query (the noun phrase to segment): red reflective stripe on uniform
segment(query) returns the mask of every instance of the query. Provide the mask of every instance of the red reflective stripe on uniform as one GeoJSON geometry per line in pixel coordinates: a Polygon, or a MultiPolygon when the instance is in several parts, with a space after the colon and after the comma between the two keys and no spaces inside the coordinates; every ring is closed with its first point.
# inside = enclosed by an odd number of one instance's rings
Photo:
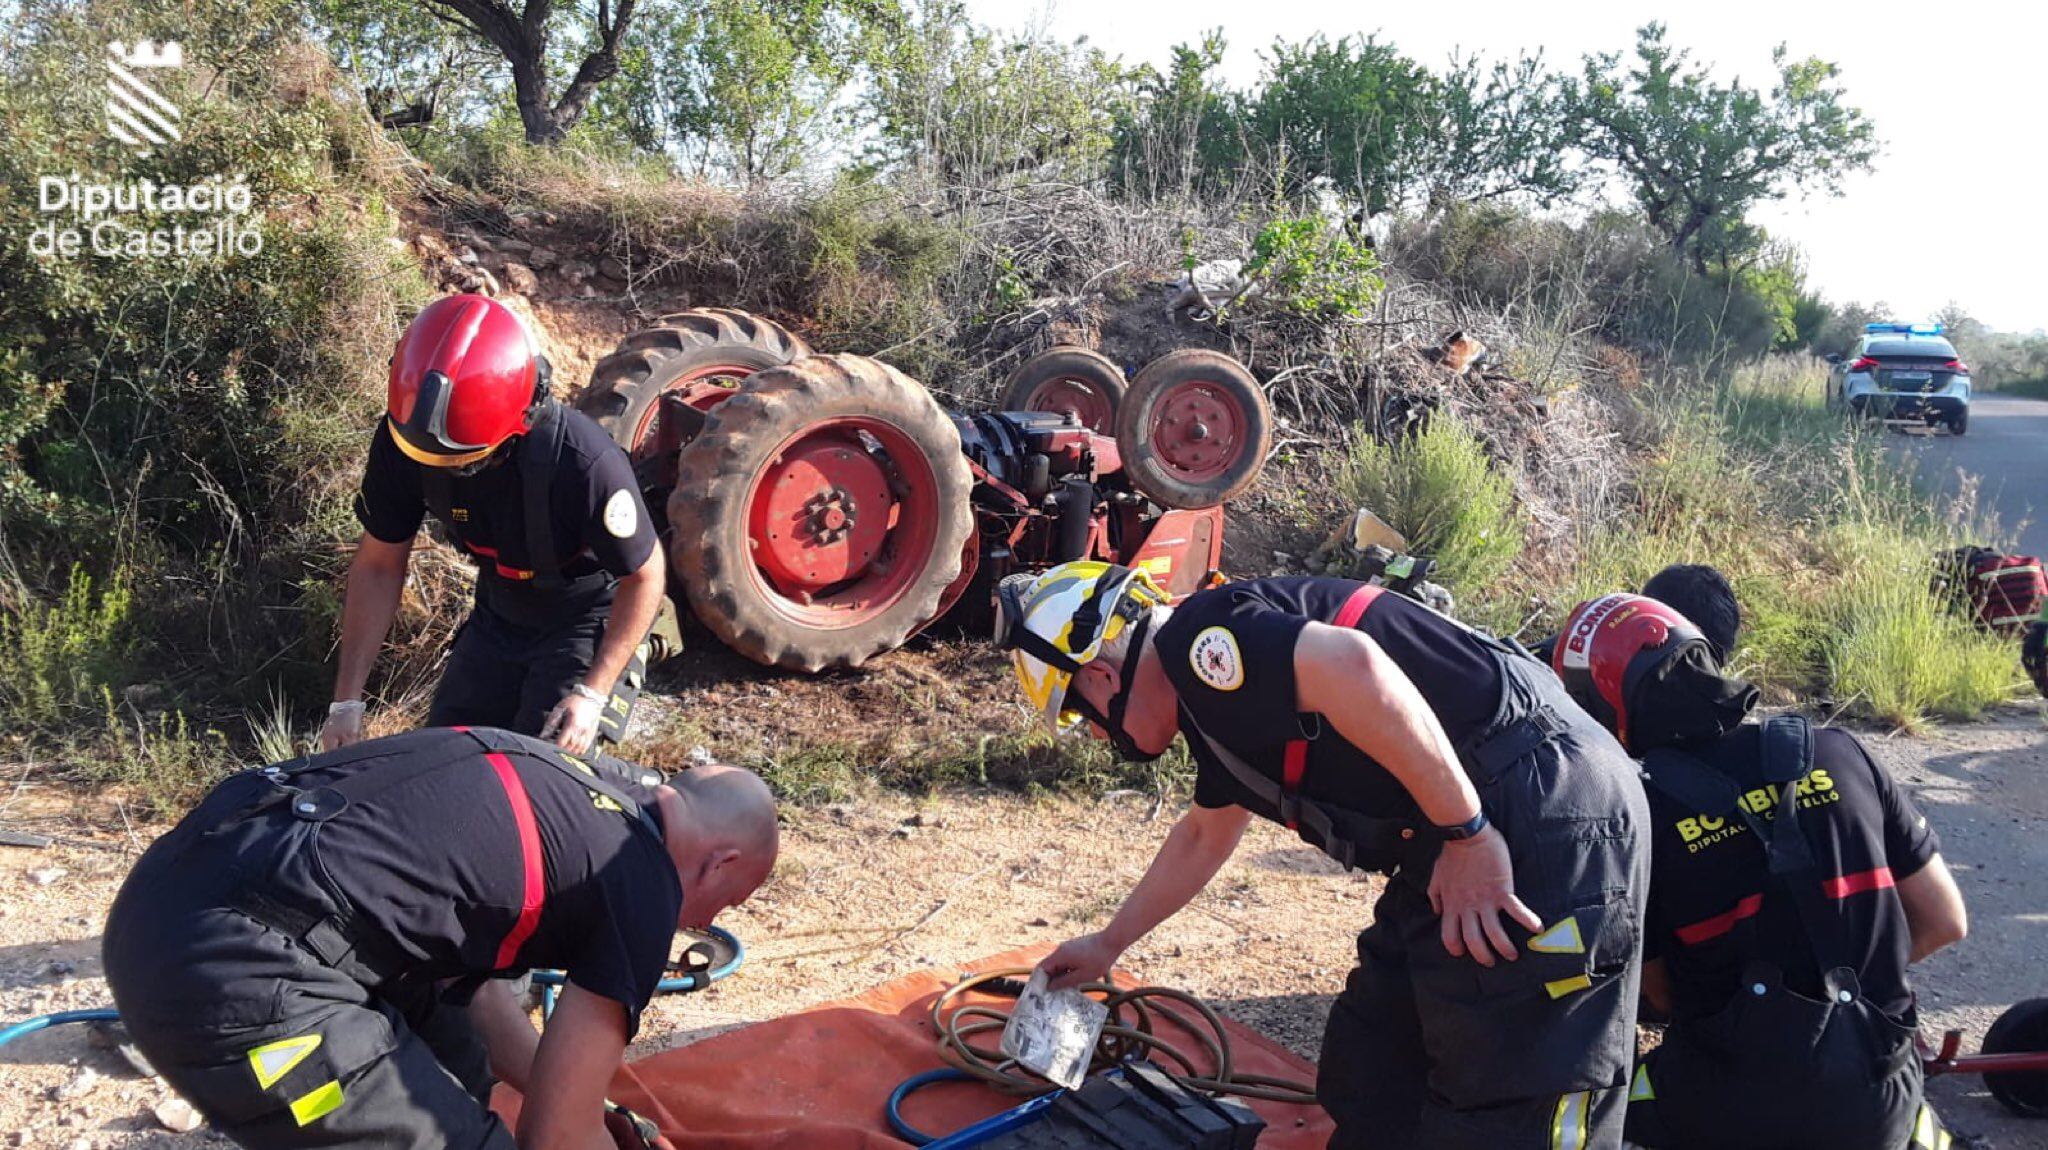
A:
{"type": "Polygon", "coordinates": [[[491,559],[498,574],[505,579],[524,580],[534,577],[534,571],[510,567],[497,561],[497,550],[487,546],[465,541],[463,545],[469,550],[482,557],[491,559]]]}
{"type": "Polygon", "coordinates": [[[1688,945],[1698,945],[1727,933],[1739,922],[1757,914],[1761,909],[1762,897],[1760,893],[1743,898],[1735,908],[1723,914],[1677,929],[1676,933],[1680,941],[1688,945]]]}
{"type": "Polygon", "coordinates": [[[1367,584],[1359,587],[1344,603],[1332,621],[1332,626],[1348,629],[1354,627],[1385,589],[1379,586],[1367,584]]]}
{"type": "Polygon", "coordinates": [[[1826,880],[1823,884],[1824,892],[1831,898],[1839,900],[1861,893],[1893,888],[1896,884],[1889,866],[1881,866],[1872,870],[1826,880]]]}
{"type": "MultiPolygon", "coordinates": [[[[1284,750],[1282,784],[1284,795],[1291,795],[1298,792],[1304,776],[1309,745],[1306,740],[1297,739],[1288,741],[1284,750]]],[[[1286,824],[1289,830],[1297,829],[1296,821],[1290,819],[1286,824]]]]}
{"type": "Polygon", "coordinates": [[[523,862],[523,890],[521,911],[514,925],[501,942],[495,961],[495,969],[506,969],[513,965],[520,948],[538,926],[545,900],[545,879],[542,846],[530,799],[519,776],[508,758],[501,753],[490,753],[485,756],[505,791],[518,831],[523,862]]]}

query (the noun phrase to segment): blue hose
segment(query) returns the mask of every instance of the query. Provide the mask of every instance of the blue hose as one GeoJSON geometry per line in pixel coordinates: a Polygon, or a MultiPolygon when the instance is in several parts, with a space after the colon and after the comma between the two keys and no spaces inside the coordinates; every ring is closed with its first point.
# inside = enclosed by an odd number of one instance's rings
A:
{"type": "Polygon", "coordinates": [[[17,1039],[56,1025],[100,1021],[118,1021],[118,1012],[112,1008],[94,1008],[88,1009],[58,1012],[32,1018],[0,1030],[0,1047],[17,1039]]]}
{"type": "MultiPolygon", "coordinates": [[[[698,991],[737,972],[745,962],[746,952],[744,944],[738,937],[722,928],[710,926],[701,931],[733,949],[733,957],[723,964],[704,971],[696,971],[660,980],[654,990],[659,994],[690,993],[698,991]]],[[[531,982],[542,989],[543,1018],[551,1015],[558,989],[567,983],[565,972],[558,970],[534,970],[531,982]]]]}
{"type": "MultiPolygon", "coordinates": [[[[709,970],[661,980],[656,987],[656,993],[686,993],[700,990],[735,973],[745,960],[745,945],[731,932],[714,926],[703,931],[733,948],[733,957],[727,962],[709,970]]],[[[51,1013],[32,1018],[0,1030],[0,1047],[24,1036],[58,1025],[99,1021],[118,1021],[118,1011],[109,1007],[51,1013]]],[[[558,989],[567,982],[564,973],[558,970],[538,970],[533,972],[533,983],[543,988],[544,1015],[551,1012],[558,989]]]]}
{"type": "Polygon", "coordinates": [[[890,1126],[897,1136],[916,1148],[935,1142],[935,1136],[925,1133],[910,1125],[901,1115],[901,1106],[910,1094],[922,1088],[942,1082],[963,1081],[977,1081],[976,1077],[958,1068],[946,1067],[917,1074],[899,1084],[890,1095],[886,1108],[886,1116],[890,1126]]]}

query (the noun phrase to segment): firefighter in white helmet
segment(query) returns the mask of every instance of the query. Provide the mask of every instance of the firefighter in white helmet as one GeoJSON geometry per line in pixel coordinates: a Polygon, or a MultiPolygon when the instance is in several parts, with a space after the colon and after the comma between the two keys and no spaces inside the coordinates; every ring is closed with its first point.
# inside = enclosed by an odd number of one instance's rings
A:
{"type": "Polygon", "coordinates": [[[1318,1096],[1338,1126],[1331,1147],[1616,1147],[1632,1058],[1647,866],[1645,802],[1635,768],[1610,735],[1572,703],[1550,671],[1523,653],[1382,588],[1335,579],[1270,578],[1201,591],[1177,606],[1141,571],[1078,561],[1001,583],[999,631],[1030,701],[1056,730],[1091,730],[1132,759],[1156,758],[1183,734],[1198,766],[1194,803],[1108,926],[1063,944],[1041,964],[1057,987],[1102,978],[1129,945],[1192,900],[1230,856],[1254,813],[1283,824],[1347,866],[1393,875],[1359,944],[1360,960],[1332,1011],[1320,1059],[1318,1096]]]}

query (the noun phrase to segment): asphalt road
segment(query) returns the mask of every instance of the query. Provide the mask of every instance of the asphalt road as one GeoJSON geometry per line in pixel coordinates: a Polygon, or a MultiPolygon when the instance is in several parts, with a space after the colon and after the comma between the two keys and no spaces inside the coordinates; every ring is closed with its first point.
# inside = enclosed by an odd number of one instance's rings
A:
{"type": "Polygon", "coordinates": [[[2048,556],[2048,402],[1986,394],[1973,399],[1969,431],[1962,437],[1916,429],[1892,433],[1901,453],[1916,460],[1924,476],[1948,493],[1958,492],[1964,476],[1975,477],[1985,506],[1996,511],[2001,530],[2010,533],[2018,526],[2020,553],[2048,556]]]}

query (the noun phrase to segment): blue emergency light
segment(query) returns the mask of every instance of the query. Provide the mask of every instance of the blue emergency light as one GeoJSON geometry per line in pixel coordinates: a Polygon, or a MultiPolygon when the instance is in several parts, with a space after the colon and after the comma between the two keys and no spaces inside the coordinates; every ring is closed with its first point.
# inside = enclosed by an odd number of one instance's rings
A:
{"type": "Polygon", "coordinates": [[[1945,330],[1944,325],[1937,323],[1903,324],[1899,323],[1867,323],[1865,327],[1866,334],[1900,334],[1930,336],[1938,336],[1943,334],[1945,330]]]}

